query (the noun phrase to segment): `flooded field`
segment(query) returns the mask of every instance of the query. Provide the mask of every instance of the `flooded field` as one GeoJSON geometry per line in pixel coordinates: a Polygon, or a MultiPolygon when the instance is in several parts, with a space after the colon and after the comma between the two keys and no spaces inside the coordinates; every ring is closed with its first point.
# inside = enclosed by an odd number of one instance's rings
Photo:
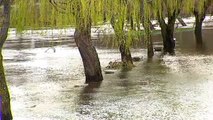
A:
{"type": "MultiPolygon", "coordinates": [[[[114,74],[104,74],[104,81],[99,84],[84,85],[84,74],[83,67],[79,53],[72,39],[60,40],[47,40],[39,41],[36,39],[31,39],[7,40],[4,51],[3,50],[5,71],[11,95],[11,101],[14,120],[119,120],[123,119],[128,120],[213,120],[213,39],[213,30],[208,29],[203,31],[205,46],[201,51],[196,49],[192,31],[176,33],[177,43],[176,56],[165,56],[162,58],[157,55],[151,60],[146,60],[146,51],[144,48],[132,49],[133,56],[139,56],[143,57],[143,61],[134,64],[137,66],[131,71],[119,71],[114,74]],[[55,54],[52,49],[46,50],[54,45],[55,54]]],[[[107,49],[98,45],[98,52],[103,70],[110,61],[118,60],[120,56],[117,49],[107,49]]],[[[158,42],[161,36],[154,36],[154,41],[158,42]]]]}

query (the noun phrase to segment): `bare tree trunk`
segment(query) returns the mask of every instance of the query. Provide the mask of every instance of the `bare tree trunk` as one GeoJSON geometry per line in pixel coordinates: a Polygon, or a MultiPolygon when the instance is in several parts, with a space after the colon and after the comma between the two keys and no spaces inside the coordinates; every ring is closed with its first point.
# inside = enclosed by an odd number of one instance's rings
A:
{"type": "Polygon", "coordinates": [[[0,104],[2,104],[2,109],[1,108],[0,112],[2,112],[2,119],[5,120],[12,120],[12,117],[10,105],[10,97],[8,89],[6,82],[4,71],[3,62],[2,50],[4,42],[6,41],[7,36],[10,23],[10,0],[2,0],[0,4],[3,5],[3,9],[4,8],[0,19],[0,51],[0,96],[2,100],[2,103],[1,102],[0,104]]]}
{"type": "Polygon", "coordinates": [[[75,41],[79,50],[81,57],[83,62],[85,75],[86,79],[86,83],[97,82],[99,82],[103,80],[103,78],[100,63],[98,55],[96,50],[92,43],[91,36],[91,26],[92,22],[91,20],[91,16],[89,13],[87,16],[83,16],[83,14],[80,8],[81,4],[82,3],[78,1],[78,4],[80,5],[77,6],[79,10],[78,14],[76,16],[76,23],[77,23],[74,35],[75,41]]]}

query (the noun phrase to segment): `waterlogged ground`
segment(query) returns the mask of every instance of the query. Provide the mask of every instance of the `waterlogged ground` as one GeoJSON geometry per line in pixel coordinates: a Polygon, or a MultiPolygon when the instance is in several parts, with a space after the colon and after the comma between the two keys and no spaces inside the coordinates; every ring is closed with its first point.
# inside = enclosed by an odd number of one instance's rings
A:
{"type": "MultiPolygon", "coordinates": [[[[146,51],[143,49],[133,49],[133,56],[144,56],[143,62],[135,63],[136,67],[131,71],[119,71],[114,74],[108,75],[104,75],[104,81],[100,84],[84,85],[84,74],[81,59],[77,49],[74,45],[72,41],[66,40],[54,45],[57,52],[53,53],[51,49],[45,52],[51,44],[47,44],[49,41],[25,40],[8,40],[5,46],[4,53],[4,61],[6,76],[9,86],[11,94],[13,115],[15,120],[105,120],[119,120],[123,119],[128,120],[213,120],[213,57],[211,36],[212,30],[206,30],[204,33],[206,45],[202,51],[196,51],[191,32],[180,33],[176,35],[177,41],[177,56],[167,56],[163,57],[155,56],[153,60],[146,60],[146,51]]],[[[107,49],[99,47],[98,51],[103,69],[110,61],[119,59],[119,52],[115,49],[107,49]]]]}

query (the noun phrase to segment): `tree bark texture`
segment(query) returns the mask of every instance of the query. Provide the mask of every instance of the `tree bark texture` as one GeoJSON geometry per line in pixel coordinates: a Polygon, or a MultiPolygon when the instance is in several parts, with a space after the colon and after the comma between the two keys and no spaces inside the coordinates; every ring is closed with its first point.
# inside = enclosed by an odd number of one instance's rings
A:
{"type": "Polygon", "coordinates": [[[3,6],[3,10],[0,14],[0,48],[2,48],[4,43],[6,40],[9,27],[10,23],[10,0],[2,0],[1,6],[2,4],[3,6]]]}
{"type": "Polygon", "coordinates": [[[203,45],[202,30],[202,25],[204,18],[202,17],[201,16],[198,12],[194,12],[194,13],[196,20],[195,24],[195,28],[194,35],[195,33],[196,43],[197,47],[201,47],[203,45]]]}
{"type": "Polygon", "coordinates": [[[2,104],[2,110],[3,111],[0,111],[1,112],[3,113],[2,120],[12,120],[12,115],[10,105],[10,97],[9,92],[6,81],[5,74],[4,74],[3,59],[1,52],[0,55],[0,95],[2,99],[2,103],[1,102],[0,104],[2,104]]]}
{"type": "Polygon", "coordinates": [[[90,30],[89,29],[85,31],[83,30],[76,29],[75,32],[75,41],[77,45],[83,62],[84,68],[86,79],[86,83],[94,82],[98,82],[103,80],[103,76],[102,75],[100,63],[97,52],[95,48],[92,43],[90,34],[90,30]]]}
{"type": "Polygon", "coordinates": [[[80,1],[76,1],[78,2],[78,12],[76,16],[76,27],[74,35],[75,41],[79,50],[81,57],[83,62],[85,75],[86,79],[86,83],[99,82],[103,80],[102,71],[101,72],[101,67],[98,55],[96,50],[92,43],[91,36],[91,26],[92,22],[91,17],[91,15],[88,10],[88,12],[87,16],[83,16],[83,14],[81,10],[81,3],[80,1]]]}
{"type": "Polygon", "coordinates": [[[7,86],[4,72],[3,61],[2,50],[4,42],[5,43],[7,36],[10,23],[10,0],[1,0],[0,5],[3,6],[3,11],[1,11],[0,16],[1,16],[0,19],[0,95],[2,99],[2,103],[1,102],[0,104],[2,104],[2,111],[1,111],[3,115],[2,118],[2,120],[12,120],[12,117],[10,105],[10,98],[9,91],[7,86]]]}
{"type": "Polygon", "coordinates": [[[168,14],[168,23],[165,22],[164,18],[160,17],[160,15],[158,15],[158,20],[160,24],[162,37],[163,38],[163,42],[164,48],[163,47],[164,53],[164,54],[169,53],[170,55],[174,55],[175,53],[174,49],[175,49],[174,31],[174,26],[176,18],[178,14],[177,15],[176,11],[174,11],[173,14],[168,14]]]}

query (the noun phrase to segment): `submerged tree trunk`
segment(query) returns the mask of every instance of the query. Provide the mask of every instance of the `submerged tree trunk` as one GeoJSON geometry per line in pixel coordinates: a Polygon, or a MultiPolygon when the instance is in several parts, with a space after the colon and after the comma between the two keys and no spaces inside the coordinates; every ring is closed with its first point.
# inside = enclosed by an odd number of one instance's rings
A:
{"type": "Polygon", "coordinates": [[[196,43],[197,47],[202,47],[203,43],[202,34],[202,25],[204,18],[203,16],[202,18],[200,14],[199,16],[199,13],[195,11],[194,13],[196,20],[195,25],[195,29],[194,33],[196,38],[196,43]]]}
{"type": "Polygon", "coordinates": [[[212,2],[212,0],[207,0],[202,2],[204,2],[202,11],[199,11],[199,7],[198,6],[199,2],[200,1],[196,0],[195,3],[194,13],[196,21],[195,19],[195,29],[194,33],[196,38],[196,43],[197,47],[202,47],[203,45],[202,30],[202,25],[205,18],[206,14],[207,11],[209,6],[211,6],[212,2]]]}
{"type": "Polygon", "coordinates": [[[153,44],[151,36],[151,32],[149,35],[148,33],[146,37],[147,41],[147,50],[148,48],[147,52],[148,58],[152,58],[154,55],[153,44]]]}
{"type": "Polygon", "coordinates": [[[203,45],[202,30],[202,25],[206,15],[206,12],[207,8],[205,8],[204,11],[200,12],[198,10],[194,10],[195,20],[195,28],[194,35],[195,33],[196,43],[197,47],[202,47],[203,45]]]}
{"type": "Polygon", "coordinates": [[[12,120],[12,116],[10,106],[10,97],[8,89],[6,82],[4,71],[3,62],[2,50],[4,42],[6,41],[7,36],[10,23],[10,1],[8,0],[4,0],[0,2],[0,5],[3,5],[3,11],[1,15],[2,17],[0,19],[0,96],[2,100],[2,107],[0,110],[1,113],[2,111],[2,120],[12,120]]]}
{"type": "Polygon", "coordinates": [[[124,67],[128,68],[132,68],[133,64],[132,58],[129,46],[127,46],[127,38],[124,36],[126,36],[123,29],[124,25],[124,22],[122,21],[116,21],[116,20],[115,16],[112,16],[111,20],[111,24],[114,30],[116,38],[119,44],[119,50],[121,54],[121,60],[124,67]],[[122,22],[123,23],[118,23],[118,22],[122,22]],[[120,24],[121,24],[121,26],[117,25],[120,24]]]}
{"type": "Polygon", "coordinates": [[[84,30],[78,29],[75,30],[75,41],[77,45],[82,58],[86,79],[86,83],[94,82],[98,82],[103,80],[101,69],[100,63],[99,60],[98,55],[95,48],[92,44],[90,33],[90,29],[89,28],[84,30]]]}
{"type": "Polygon", "coordinates": [[[153,44],[151,36],[151,31],[153,30],[151,20],[151,14],[149,8],[150,10],[149,3],[147,1],[143,1],[143,0],[141,2],[140,10],[141,8],[140,13],[141,11],[141,21],[143,25],[145,33],[145,38],[147,45],[146,43],[147,49],[147,54],[148,58],[152,58],[154,55],[153,44]]]}
{"type": "Polygon", "coordinates": [[[122,42],[119,47],[119,48],[121,55],[121,59],[124,67],[130,68],[134,65],[133,64],[131,53],[129,47],[125,45],[126,44],[122,42]]]}
{"type": "Polygon", "coordinates": [[[100,63],[98,55],[96,50],[92,43],[91,36],[91,26],[92,22],[90,13],[85,16],[83,14],[81,10],[81,3],[80,1],[76,1],[78,2],[78,11],[79,11],[76,16],[76,27],[74,35],[75,41],[79,50],[81,57],[83,62],[85,75],[86,79],[86,83],[97,82],[99,82],[103,80],[103,78],[100,63]]]}
{"type": "Polygon", "coordinates": [[[163,39],[163,48],[164,46],[163,50],[164,54],[170,53],[168,54],[173,55],[175,54],[174,48],[175,49],[174,31],[174,26],[176,18],[178,14],[174,11],[173,14],[168,14],[168,23],[166,24],[165,20],[163,19],[165,18],[163,18],[158,15],[158,20],[160,24],[162,37],[163,39]]]}

